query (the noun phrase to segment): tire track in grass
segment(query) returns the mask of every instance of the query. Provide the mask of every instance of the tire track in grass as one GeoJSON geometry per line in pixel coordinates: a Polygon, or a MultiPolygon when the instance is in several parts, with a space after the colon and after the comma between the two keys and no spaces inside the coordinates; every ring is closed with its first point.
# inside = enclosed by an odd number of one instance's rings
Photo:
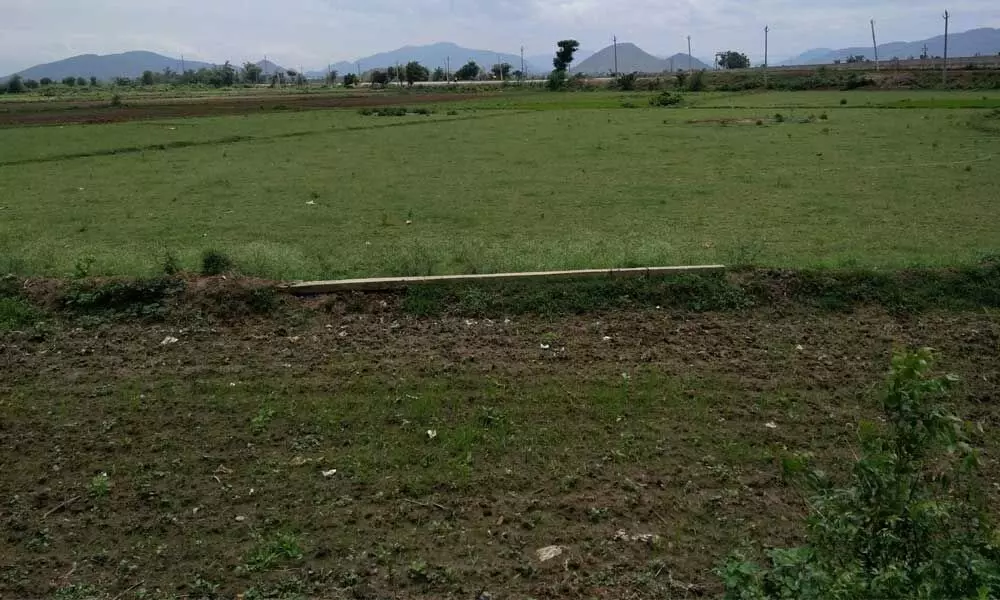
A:
{"type": "Polygon", "coordinates": [[[148,152],[230,144],[254,141],[265,141],[325,135],[346,131],[361,131],[446,123],[480,120],[525,114],[532,111],[520,110],[522,111],[507,111],[482,115],[473,115],[427,120],[419,120],[371,125],[356,125],[330,130],[301,131],[262,136],[239,135],[200,141],[179,141],[139,146],[131,146],[84,152],[64,154],[6,161],[0,161],[0,168],[33,164],[39,164],[97,157],[101,157],[148,152]]]}

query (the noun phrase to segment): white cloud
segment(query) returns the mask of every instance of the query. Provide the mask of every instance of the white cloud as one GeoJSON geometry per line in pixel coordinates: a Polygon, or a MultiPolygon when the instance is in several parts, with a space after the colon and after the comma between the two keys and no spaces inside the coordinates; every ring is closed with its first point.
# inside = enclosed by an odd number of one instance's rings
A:
{"type": "MultiPolygon", "coordinates": [[[[278,63],[309,68],[412,44],[451,41],[467,46],[515,53],[523,44],[528,54],[548,53],[555,40],[574,36],[585,48],[596,50],[608,45],[613,35],[661,55],[686,50],[685,36],[691,34],[695,55],[710,56],[718,49],[738,49],[758,58],[762,52],[763,25],[771,25],[771,56],[790,56],[813,47],[842,47],[867,44],[869,18],[878,21],[880,41],[911,40],[937,35],[942,29],[941,6],[936,0],[840,0],[835,2],[812,0],[674,0],[632,0],[626,4],[609,0],[288,0],[281,2],[257,0],[160,0],[153,2],[119,0],[0,0],[0,74],[82,53],[107,53],[141,49],[212,62],[254,60],[266,54],[278,63]]],[[[1000,25],[1000,4],[992,0],[959,0],[951,3],[952,31],[1000,25]]]]}

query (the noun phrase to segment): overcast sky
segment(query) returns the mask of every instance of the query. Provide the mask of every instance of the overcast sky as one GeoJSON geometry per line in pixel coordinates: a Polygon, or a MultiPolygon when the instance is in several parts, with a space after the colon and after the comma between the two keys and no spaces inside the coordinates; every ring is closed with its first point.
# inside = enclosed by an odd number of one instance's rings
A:
{"type": "Polygon", "coordinates": [[[710,57],[719,49],[739,49],[756,59],[763,55],[763,27],[769,24],[772,63],[814,47],[839,48],[870,43],[869,19],[876,19],[880,42],[917,40],[943,33],[942,9],[951,10],[953,32],[979,27],[1000,27],[1000,0],[950,0],[948,5],[925,0],[384,0],[0,0],[0,75],[82,53],[106,54],[132,50],[146,50],[211,62],[254,60],[266,55],[286,67],[320,68],[329,63],[402,47],[448,40],[472,48],[517,53],[523,44],[527,55],[548,54],[557,39],[577,38],[585,49],[598,50],[610,44],[613,34],[654,54],[665,55],[686,50],[685,36],[691,34],[694,56],[710,57]]]}

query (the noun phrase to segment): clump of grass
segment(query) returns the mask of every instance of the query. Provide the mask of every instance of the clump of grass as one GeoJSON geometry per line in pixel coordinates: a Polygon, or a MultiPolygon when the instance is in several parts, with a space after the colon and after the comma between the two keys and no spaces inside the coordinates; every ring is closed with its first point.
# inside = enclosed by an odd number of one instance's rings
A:
{"type": "Polygon", "coordinates": [[[40,316],[39,312],[26,301],[20,298],[12,297],[0,297],[0,331],[13,330],[25,327],[29,327],[36,323],[40,316]]]}
{"type": "Polygon", "coordinates": [[[778,123],[782,123],[785,121],[785,117],[780,113],[776,113],[773,118],[774,121],[778,123]]]}
{"type": "Polygon", "coordinates": [[[819,119],[822,120],[828,120],[829,117],[827,113],[825,112],[824,112],[819,115],[819,119]]]}
{"type": "Polygon", "coordinates": [[[168,276],[173,276],[180,272],[181,269],[178,257],[172,251],[167,251],[161,266],[163,273],[168,276]]]}
{"type": "Polygon", "coordinates": [[[116,108],[124,106],[124,102],[123,98],[121,94],[116,93],[112,97],[110,102],[110,106],[116,108]]]}
{"type": "Polygon", "coordinates": [[[204,276],[216,276],[221,275],[229,271],[233,268],[233,263],[229,256],[217,250],[209,250],[204,252],[202,259],[202,267],[201,271],[204,276]]]}
{"type": "Polygon", "coordinates": [[[266,540],[261,540],[258,544],[245,559],[245,567],[247,571],[252,572],[266,571],[280,565],[301,560],[303,556],[303,552],[298,537],[291,533],[280,533],[266,540]]]}
{"type": "Polygon", "coordinates": [[[839,103],[841,104],[839,105],[845,105],[848,103],[846,98],[842,98],[839,103]]]}

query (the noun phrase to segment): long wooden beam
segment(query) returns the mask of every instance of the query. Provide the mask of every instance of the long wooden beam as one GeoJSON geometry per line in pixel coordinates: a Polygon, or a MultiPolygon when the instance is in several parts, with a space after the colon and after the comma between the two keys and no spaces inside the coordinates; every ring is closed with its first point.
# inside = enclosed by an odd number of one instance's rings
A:
{"type": "Polygon", "coordinates": [[[298,295],[326,294],[344,291],[385,291],[403,289],[416,285],[426,285],[448,283],[471,283],[516,282],[540,280],[565,280],[611,278],[636,278],[662,276],[681,274],[718,272],[726,268],[722,265],[698,265],[694,266],[681,266],[615,269],[604,269],[486,274],[411,277],[376,278],[302,282],[279,286],[279,290],[298,295]]]}

